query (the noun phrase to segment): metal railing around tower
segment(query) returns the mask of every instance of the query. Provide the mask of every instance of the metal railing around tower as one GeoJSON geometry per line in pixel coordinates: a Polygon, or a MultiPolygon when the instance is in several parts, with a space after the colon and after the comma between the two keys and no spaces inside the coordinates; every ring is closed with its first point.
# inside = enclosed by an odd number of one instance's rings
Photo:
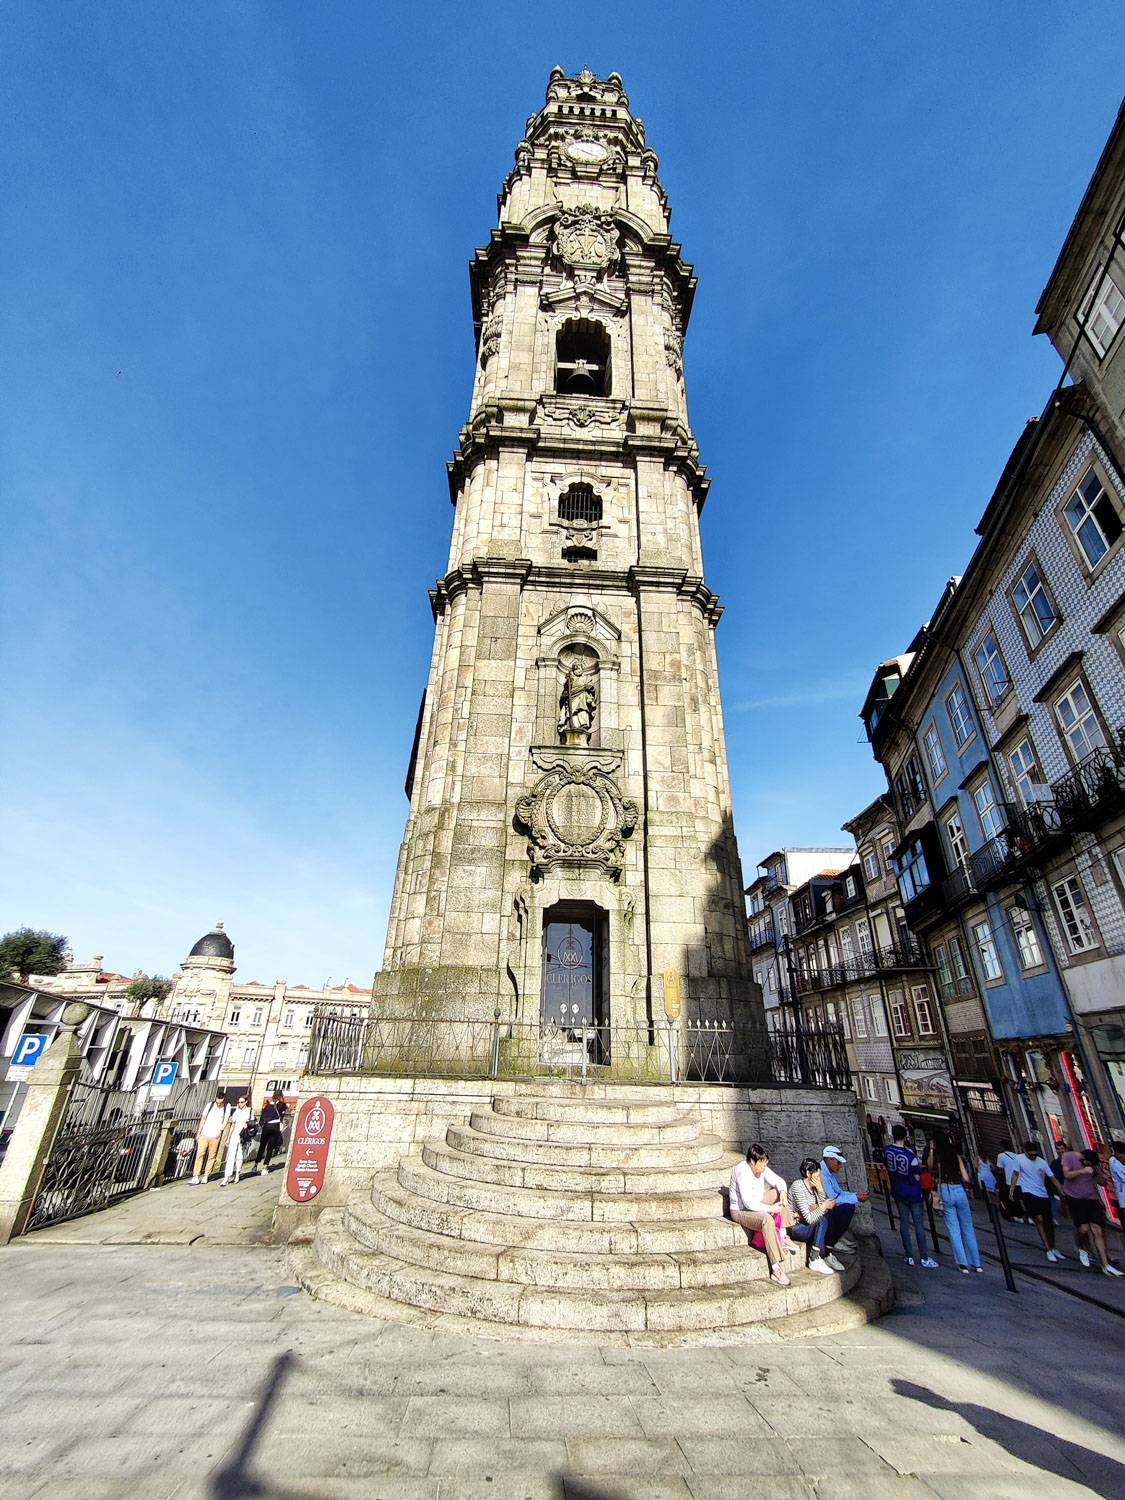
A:
{"type": "Polygon", "coordinates": [[[431,1015],[423,1011],[411,1016],[353,1016],[318,1008],[314,1014],[307,1067],[310,1074],[363,1074],[507,1078],[553,1077],[628,1083],[659,1084],[689,1083],[806,1086],[849,1089],[851,1082],[842,1034],[831,1026],[768,1029],[759,1024],[696,1020],[675,1024],[586,1024],[562,1029],[554,1023],[431,1015]]]}

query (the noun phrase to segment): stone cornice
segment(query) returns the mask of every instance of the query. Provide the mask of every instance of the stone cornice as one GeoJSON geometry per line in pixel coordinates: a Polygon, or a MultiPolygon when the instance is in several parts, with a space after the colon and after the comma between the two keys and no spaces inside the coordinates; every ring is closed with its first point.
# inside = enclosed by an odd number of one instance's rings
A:
{"type": "Polygon", "coordinates": [[[670,593],[692,602],[706,620],[714,626],[723,612],[717,596],[704,583],[702,578],[681,568],[635,564],[626,569],[615,569],[558,565],[537,565],[525,558],[475,557],[469,565],[456,567],[437,581],[429,596],[435,621],[453,599],[473,588],[482,589],[487,581],[572,592],[577,588],[590,588],[600,591],[616,590],[637,596],[644,592],[670,593]]]}
{"type": "Polygon", "coordinates": [[[631,404],[625,411],[626,430],[601,427],[578,433],[568,426],[532,423],[539,401],[505,397],[479,408],[461,432],[459,444],[447,466],[451,503],[455,504],[470,472],[481,460],[496,455],[502,449],[522,448],[526,453],[539,452],[545,456],[580,451],[587,455],[616,459],[659,458],[665,467],[679,471],[691,490],[698,512],[703,508],[710,483],[689,428],[665,408],[631,404]],[[647,430],[627,431],[630,424],[647,430]]]}

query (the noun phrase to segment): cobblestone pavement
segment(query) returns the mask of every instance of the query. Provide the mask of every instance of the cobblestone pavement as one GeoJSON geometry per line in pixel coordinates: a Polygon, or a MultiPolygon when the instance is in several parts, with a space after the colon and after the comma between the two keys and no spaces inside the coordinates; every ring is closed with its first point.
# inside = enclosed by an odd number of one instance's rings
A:
{"type": "MultiPolygon", "coordinates": [[[[41,1500],[251,1500],[704,1500],[1065,1500],[1072,1496],[1125,1496],[1121,1403],[1125,1366],[1119,1318],[1024,1277],[1018,1297],[1006,1292],[998,1269],[970,1279],[948,1271],[898,1270],[900,1308],[877,1325],[833,1339],[663,1351],[504,1343],[382,1324],[313,1302],[295,1288],[278,1249],[48,1241],[42,1235],[0,1251],[3,1318],[0,1495],[41,1500]]],[[[169,1189],[204,1220],[229,1189],[169,1189]]]]}

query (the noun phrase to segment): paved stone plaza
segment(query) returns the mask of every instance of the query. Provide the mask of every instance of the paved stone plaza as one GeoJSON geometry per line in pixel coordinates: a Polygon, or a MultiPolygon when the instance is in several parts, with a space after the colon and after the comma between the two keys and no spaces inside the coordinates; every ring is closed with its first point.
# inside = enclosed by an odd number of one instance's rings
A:
{"type": "Polygon", "coordinates": [[[282,1251],[260,1243],[280,1181],[277,1174],[232,1188],[176,1186],[0,1250],[4,1305],[3,1496],[149,1500],[316,1500],[354,1496],[374,1500],[736,1500],[777,1499],[1026,1500],[1125,1495],[1120,1394],[1125,1376],[1119,1317],[1023,1277],[1018,1297],[1006,1293],[998,1270],[969,1280],[949,1272],[896,1271],[900,1307],[878,1324],[838,1338],[663,1351],[504,1343],[374,1322],[312,1301],[295,1288],[282,1251]]]}

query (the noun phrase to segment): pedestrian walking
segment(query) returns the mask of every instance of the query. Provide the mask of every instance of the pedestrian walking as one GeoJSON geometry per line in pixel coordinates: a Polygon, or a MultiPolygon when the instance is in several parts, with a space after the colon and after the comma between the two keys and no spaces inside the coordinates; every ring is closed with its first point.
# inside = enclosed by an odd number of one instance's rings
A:
{"type": "Polygon", "coordinates": [[[1018,1156],[1010,1140],[1006,1139],[1001,1142],[1001,1149],[996,1158],[998,1203],[1002,1214],[1008,1222],[1015,1222],[1024,1217],[1019,1202],[1019,1189],[1015,1179],[1018,1156]]]}
{"type": "Polygon", "coordinates": [[[1105,1239],[1106,1217],[1099,1189],[1109,1186],[1110,1179],[1095,1150],[1087,1150],[1081,1153],[1069,1151],[1063,1153],[1060,1160],[1064,1180],[1062,1191],[1066,1198],[1074,1227],[1078,1257],[1084,1268],[1091,1266],[1088,1243],[1093,1243],[1103,1274],[1119,1278],[1123,1273],[1110,1263],[1105,1239]]]}
{"type": "Polygon", "coordinates": [[[915,1266],[915,1255],[924,1268],[935,1268],[938,1262],[927,1254],[921,1181],[921,1162],[907,1142],[907,1129],[903,1126],[892,1126],[892,1143],[884,1148],[883,1154],[894,1199],[899,1211],[899,1227],[905,1261],[908,1265],[915,1266]],[[916,1247],[911,1243],[912,1231],[916,1247]]]}
{"type": "Polygon", "coordinates": [[[222,1185],[229,1185],[239,1179],[247,1147],[252,1139],[251,1128],[253,1117],[251,1101],[248,1095],[240,1095],[236,1107],[230,1117],[230,1131],[227,1145],[222,1185]]]}
{"type": "Polygon", "coordinates": [[[1054,1180],[1049,1164],[1042,1156],[1038,1144],[1033,1140],[1027,1140],[1023,1152],[1016,1157],[1015,1175],[1019,1188],[1022,1206],[1029,1220],[1035,1223],[1048,1260],[1053,1263],[1067,1258],[1055,1247],[1055,1230],[1050,1197],[1054,1180]]]}
{"type": "Polygon", "coordinates": [[[1125,1220],[1125,1141],[1116,1140],[1111,1143],[1111,1156],[1109,1162],[1109,1170],[1120,1216],[1125,1220]]]}
{"type": "Polygon", "coordinates": [[[845,1265],[832,1252],[848,1228],[855,1213],[855,1204],[840,1204],[824,1190],[819,1162],[812,1158],[805,1158],[800,1164],[801,1176],[790,1185],[790,1198],[795,1222],[787,1231],[790,1239],[808,1244],[807,1263],[810,1270],[821,1275],[844,1271],[845,1265]]]}
{"type": "Polygon", "coordinates": [[[230,1110],[225,1101],[225,1092],[218,1092],[214,1101],[202,1114],[196,1136],[196,1147],[191,1184],[198,1185],[206,1182],[210,1175],[217,1156],[222,1135],[230,1110]]]}
{"type": "Polygon", "coordinates": [[[968,1167],[957,1145],[947,1131],[940,1127],[934,1130],[928,1155],[928,1164],[941,1195],[946,1226],[954,1259],[963,1274],[982,1273],[983,1269],[969,1202],[966,1190],[971,1180],[968,1167]]]}
{"type": "Polygon", "coordinates": [[[287,1108],[280,1090],[275,1090],[273,1094],[265,1100],[259,1118],[260,1138],[254,1165],[262,1176],[268,1173],[272,1156],[281,1149],[283,1124],[287,1108]]]}

